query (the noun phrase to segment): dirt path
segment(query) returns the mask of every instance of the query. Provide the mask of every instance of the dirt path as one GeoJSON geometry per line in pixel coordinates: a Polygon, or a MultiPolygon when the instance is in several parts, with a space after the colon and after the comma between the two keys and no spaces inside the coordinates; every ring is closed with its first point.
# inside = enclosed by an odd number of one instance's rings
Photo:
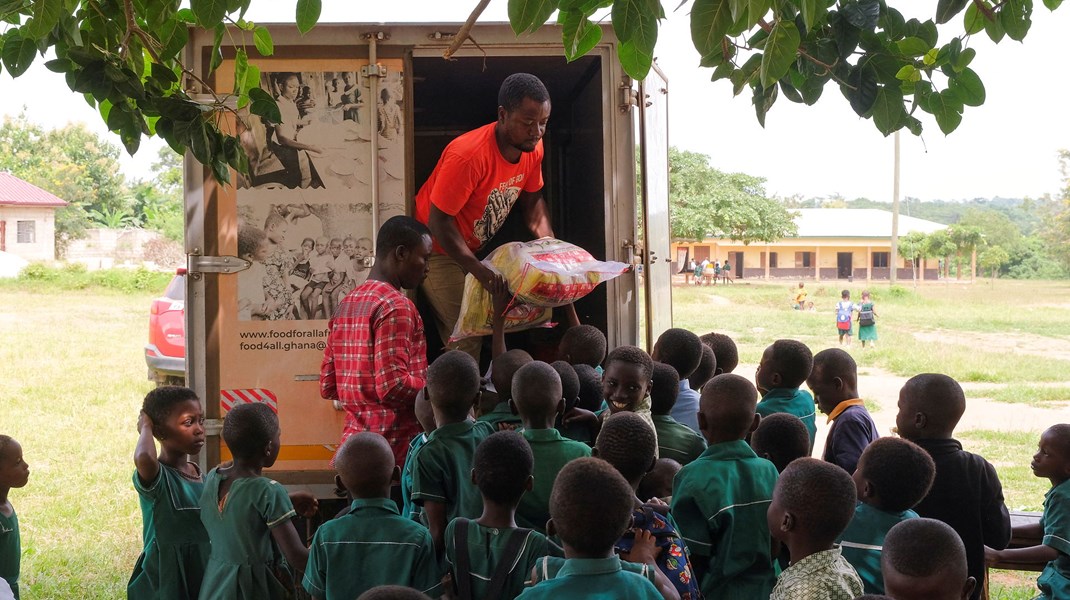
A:
{"type": "Polygon", "coordinates": [[[983,348],[987,351],[1002,351],[1053,359],[1070,361],[1070,338],[1063,336],[1043,336],[1019,332],[1011,334],[1003,333],[986,333],[955,331],[937,329],[916,332],[912,335],[919,341],[957,345],[975,348],[983,348]]]}

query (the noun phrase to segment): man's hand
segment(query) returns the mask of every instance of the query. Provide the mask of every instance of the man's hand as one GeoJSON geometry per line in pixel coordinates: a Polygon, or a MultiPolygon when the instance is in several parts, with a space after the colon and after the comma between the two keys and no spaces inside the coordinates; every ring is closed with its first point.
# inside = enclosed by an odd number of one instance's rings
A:
{"type": "Polygon", "coordinates": [[[479,261],[478,266],[473,265],[471,273],[489,293],[494,294],[496,289],[507,288],[507,284],[503,276],[497,273],[479,261]]]}
{"type": "Polygon", "coordinates": [[[296,491],[289,494],[289,497],[298,515],[307,518],[314,516],[317,512],[318,508],[318,501],[311,493],[304,491],[296,491]]]}
{"type": "Polygon", "coordinates": [[[492,287],[488,289],[492,297],[493,303],[493,317],[496,321],[500,319],[504,321],[506,311],[512,298],[511,293],[503,277],[499,277],[491,282],[492,287]]]}

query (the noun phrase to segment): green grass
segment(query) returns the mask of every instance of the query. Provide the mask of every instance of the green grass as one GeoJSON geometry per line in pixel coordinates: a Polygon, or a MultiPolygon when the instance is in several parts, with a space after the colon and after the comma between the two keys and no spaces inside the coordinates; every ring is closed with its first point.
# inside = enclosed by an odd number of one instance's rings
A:
{"type": "Polygon", "coordinates": [[[982,456],[996,467],[1004,491],[1005,501],[1009,509],[1023,511],[1042,511],[1043,496],[1050,488],[1050,482],[1046,479],[1034,477],[1029,465],[1036,450],[1040,435],[1034,432],[981,430],[970,430],[955,434],[966,450],[982,456]]]}
{"type": "Polygon", "coordinates": [[[1023,404],[1040,408],[1056,408],[1066,406],[1070,401],[1070,387],[1020,386],[1012,386],[990,390],[983,390],[974,392],[968,395],[983,397],[1000,402],[1016,404],[1023,404]]]}

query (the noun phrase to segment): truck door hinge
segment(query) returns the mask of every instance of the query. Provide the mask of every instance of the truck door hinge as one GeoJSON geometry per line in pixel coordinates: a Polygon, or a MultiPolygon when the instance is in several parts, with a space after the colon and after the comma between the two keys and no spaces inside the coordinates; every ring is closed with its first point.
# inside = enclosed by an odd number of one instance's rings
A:
{"type": "Polygon", "coordinates": [[[204,273],[216,273],[233,274],[247,269],[251,266],[251,262],[235,256],[209,256],[201,255],[196,250],[187,257],[187,273],[195,279],[199,279],[204,273]]]}
{"type": "Polygon", "coordinates": [[[361,67],[361,75],[366,78],[371,77],[376,77],[381,78],[386,77],[388,68],[386,66],[379,64],[367,65],[361,67]]]}
{"type": "Polygon", "coordinates": [[[619,110],[622,114],[627,113],[634,107],[638,105],[638,91],[633,88],[631,82],[631,78],[625,77],[618,87],[620,98],[619,110]]]}

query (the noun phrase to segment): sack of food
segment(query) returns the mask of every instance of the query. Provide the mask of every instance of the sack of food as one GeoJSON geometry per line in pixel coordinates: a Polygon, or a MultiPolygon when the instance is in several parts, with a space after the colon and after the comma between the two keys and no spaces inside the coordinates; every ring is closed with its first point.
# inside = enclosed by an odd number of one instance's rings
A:
{"type": "MultiPolygon", "coordinates": [[[[494,250],[482,263],[504,277],[513,296],[506,315],[505,332],[513,332],[540,326],[548,326],[552,308],[569,304],[585,296],[601,283],[612,279],[631,269],[627,263],[596,260],[589,252],[575,245],[552,238],[544,238],[534,241],[508,243],[494,250]]],[[[493,297],[470,273],[466,278],[460,315],[450,339],[452,341],[473,336],[491,335],[493,322],[493,297]]]]}

